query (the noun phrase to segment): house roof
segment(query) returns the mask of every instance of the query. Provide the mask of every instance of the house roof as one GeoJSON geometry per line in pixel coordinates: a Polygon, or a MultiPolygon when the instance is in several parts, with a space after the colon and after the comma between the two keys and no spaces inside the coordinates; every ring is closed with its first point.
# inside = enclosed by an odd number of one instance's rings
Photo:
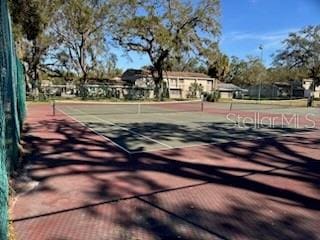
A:
{"type": "Polygon", "coordinates": [[[291,85],[291,83],[287,82],[274,82],[274,85],[279,86],[285,86],[290,87],[291,85]]]}
{"type": "Polygon", "coordinates": [[[41,82],[41,86],[52,86],[53,85],[52,81],[48,80],[42,80],[41,82]]]}
{"type": "Polygon", "coordinates": [[[164,76],[165,75],[173,77],[189,77],[206,78],[210,78],[209,76],[203,73],[189,72],[172,71],[166,71],[168,72],[164,72],[164,76]]]}
{"type": "Polygon", "coordinates": [[[306,79],[302,79],[302,81],[311,82],[313,82],[313,79],[312,78],[308,78],[306,79]]]}
{"type": "Polygon", "coordinates": [[[242,91],[243,89],[238,86],[235,85],[230,83],[218,83],[218,90],[223,91],[242,91]]]}
{"type": "MultiPolygon", "coordinates": [[[[195,78],[209,78],[211,77],[203,73],[190,72],[174,71],[164,71],[163,75],[165,76],[163,77],[179,77],[184,78],[182,77],[195,78]]],[[[136,77],[147,76],[151,76],[151,72],[150,70],[140,69],[127,69],[122,76],[122,79],[126,79],[130,77],[136,77]]]]}
{"type": "Polygon", "coordinates": [[[87,82],[87,84],[92,85],[124,85],[129,83],[118,79],[111,79],[95,78],[89,78],[87,82]]]}

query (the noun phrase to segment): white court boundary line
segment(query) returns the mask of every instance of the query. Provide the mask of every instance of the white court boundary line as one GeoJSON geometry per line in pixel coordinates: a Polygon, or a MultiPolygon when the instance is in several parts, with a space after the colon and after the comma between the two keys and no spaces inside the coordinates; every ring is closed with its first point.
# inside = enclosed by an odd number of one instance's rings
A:
{"type": "MultiPolygon", "coordinates": [[[[71,119],[83,126],[87,128],[94,133],[99,136],[111,143],[125,152],[131,155],[142,153],[151,153],[161,151],[165,151],[177,149],[181,149],[188,148],[206,146],[220,144],[224,144],[216,142],[199,144],[190,145],[175,147],[170,146],[170,147],[163,148],[151,150],[141,151],[130,151],[118,144],[109,138],[101,134],[83,122],[82,122],[77,119],[66,113],[62,110],[60,109],[56,109],[71,119]]],[[[77,111],[79,111],[83,114],[80,110],[77,111]]]]}
{"type": "Polygon", "coordinates": [[[109,138],[101,134],[83,122],[82,122],[77,119],[66,113],[62,110],[60,109],[56,109],[74,121],[87,128],[94,133],[99,136],[111,143],[125,152],[131,155],[142,153],[150,153],[159,151],[163,151],[177,149],[191,148],[192,147],[214,145],[219,144],[221,144],[216,142],[210,143],[199,144],[176,147],[174,147],[170,146],[170,148],[166,147],[167,148],[153,149],[155,150],[137,151],[130,151],[118,144],[109,138]]]}
{"type": "Polygon", "coordinates": [[[132,154],[132,152],[123,147],[115,142],[109,138],[101,134],[92,128],[90,127],[86,124],[82,122],[77,119],[66,113],[62,110],[60,109],[56,109],[74,121],[78,123],[82,126],[83,126],[91,131],[97,135],[101,137],[109,142],[110,142],[117,147],[125,152],[129,154],[132,154]]]}
{"type": "Polygon", "coordinates": [[[174,147],[171,146],[166,144],[151,138],[129,129],[121,126],[112,122],[111,121],[100,118],[86,113],[82,111],[77,109],[73,109],[70,107],[69,107],[70,109],[75,110],[82,114],[86,116],[86,115],[99,121],[100,123],[101,121],[119,128],[131,133],[139,136],[143,138],[158,144],[170,149],[174,147]]]}
{"type": "MultiPolygon", "coordinates": [[[[249,139],[241,139],[225,142],[213,142],[209,143],[197,144],[182,146],[172,147],[172,146],[164,148],[150,150],[142,151],[130,151],[115,142],[109,138],[101,134],[84,123],[78,120],[70,115],[66,113],[62,110],[58,109],[58,111],[62,112],[62,113],[76,122],[92,131],[92,132],[110,142],[114,145],[118,147],[125,152],[131,155],[142,153],[148,153],[163,152],[176,149],[185,149],[195,147],[201,147],[213,145],[212,146],[219,144],[234,143],[240,140],[246,140],[250,141],[257,140],[268,139],[273,138],[277,138],[277,136],[258,137],[254,137],[249,139]]],[[[285,137],[290,136],[290,134],[284,134],[280,137],[285,137]]],[[[96,119],[101,120],[102,120],[106,122],[109,122],[108,121],[98,118],[96,119]]],[[[130,132],[132,130],[126,129],[130,132]]],[[[82,114],[85,114],[79,110],[82,114]]],[[[118,126],[116,124],[112,123],[116,126],[118,126]]],[[[135,133],[139,135],[141,134],[135,133]]]]}

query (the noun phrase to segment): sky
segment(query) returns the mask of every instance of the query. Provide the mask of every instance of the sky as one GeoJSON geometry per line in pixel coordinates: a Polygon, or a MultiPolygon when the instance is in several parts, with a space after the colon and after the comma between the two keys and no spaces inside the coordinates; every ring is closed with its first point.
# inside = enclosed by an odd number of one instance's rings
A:
{"type": "MultiPolygon", "coordinates": [[[[295,32],[308,25],[313,25],[320,24],[320,0],[221,0],[221,15],[220,20],[221,24],[220,49],[229,56],[236,56],[243,59],[250,55],[261,57],[261,50],[259,50],[259,45],[263,45],[263,61],[267,66],[271,66],[272,60],[271,55],[282,46],[281,42],[287,37],[290,32],[295,32]]],[[[139,54],[131,53],[129,58],[123,54],[120,49],[115,49],[118,59],[118,66],[123,69],[132,68],[139,68],[150,63],[146,56],[139,54]]]]}

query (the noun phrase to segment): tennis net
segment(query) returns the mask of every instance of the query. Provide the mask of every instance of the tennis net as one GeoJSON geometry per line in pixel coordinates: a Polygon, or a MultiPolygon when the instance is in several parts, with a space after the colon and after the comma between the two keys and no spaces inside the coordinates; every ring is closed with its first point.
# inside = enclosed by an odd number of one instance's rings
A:
{"type": "Polygon", "coordinates": [[[302,104],[298,105],[273,103],[267,104],[263,103],[239,103],[235,102],[217,103],[211,103],[207,102],[204,107],[208,110],[212,110],[216,109],[216,110],[237,111],[270,111],[291,109],[298,108],[303,108],[302,104]]]}
{"type": "Polygon", "coordinates": [[[53,112],[54,116],[57,112],[61,112],[72,115],[93,115],[132,114],[155,113],[164,113],[187,112],[199,112],[203,111],[203,102],[199,100],[192,101],[186,101],[164,102],[148,102],[120,103],[91,102],[69,101],[54,101],[52,105],[53,107],[53,112]]]}

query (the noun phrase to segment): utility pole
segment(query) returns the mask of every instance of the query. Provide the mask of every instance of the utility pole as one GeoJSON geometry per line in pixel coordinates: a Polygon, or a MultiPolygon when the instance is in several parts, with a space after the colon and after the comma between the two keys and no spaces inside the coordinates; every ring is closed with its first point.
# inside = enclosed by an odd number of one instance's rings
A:
{"type": "MultiPolygon", "coordinates": [[[[261,96],[262,80],[262,76],[260,76],[259,84],[258,97],[259,103],[261,100],[261,96]]],[[[261,43],[259,46],[259,50],[261,51],[260,59],[262,66],[263,64],[263,46],[261,43]]]]}

